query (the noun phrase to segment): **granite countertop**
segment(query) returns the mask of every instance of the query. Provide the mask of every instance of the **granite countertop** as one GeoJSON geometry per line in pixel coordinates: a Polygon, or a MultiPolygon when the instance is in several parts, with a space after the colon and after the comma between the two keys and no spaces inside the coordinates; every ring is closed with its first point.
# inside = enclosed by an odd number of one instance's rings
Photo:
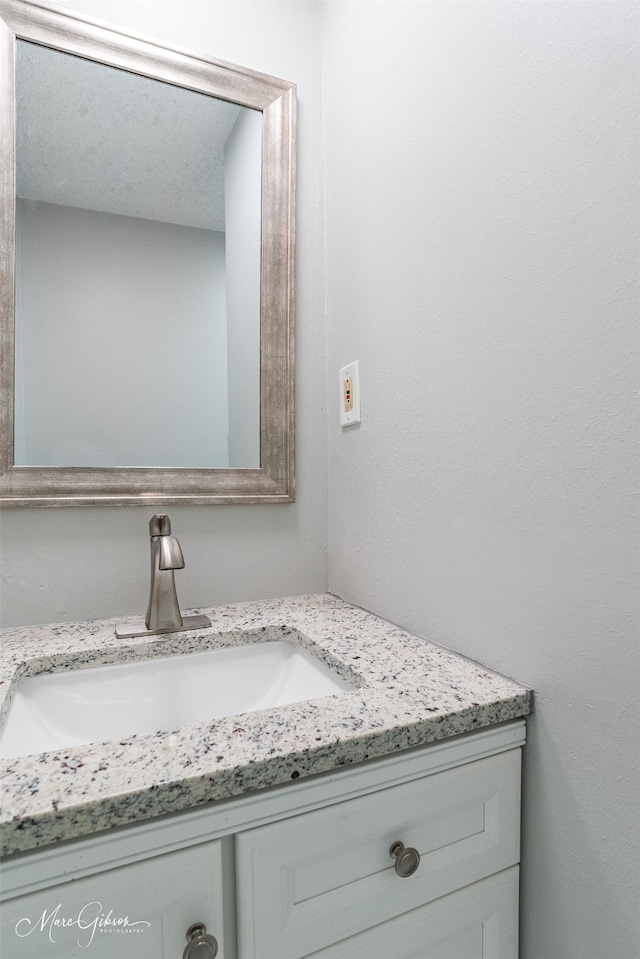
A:
{"type": "Polygon", "coordinates": [[[529,714],[532,703],[529,689],[328,594],[199,609],[213,620],[211,628],[156,637],[117,639],[113,630],[119,619],[3,630],[0,666],[0,718],[7,714],[13,683],[21,677],[90,665],[114,663],[284,638],[300,643],[358,687],[342,694],[186,726],[171,730],[72,747],[1,762],[0,850],[5,855],[204,804],[450,737],[529,714]]]}

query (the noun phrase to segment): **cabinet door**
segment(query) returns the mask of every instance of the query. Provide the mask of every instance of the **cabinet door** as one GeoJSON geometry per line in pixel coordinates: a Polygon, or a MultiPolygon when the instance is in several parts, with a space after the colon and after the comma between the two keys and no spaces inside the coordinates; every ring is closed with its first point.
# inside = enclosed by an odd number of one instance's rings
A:
{"type": "Polygon", "coordinates": [[[387,959],[518,959],[518,866],[486,879],[478,882],[427,905],[314,954],[308,959],[371,959],[378,956],[387,959]]]}
{"type": "Polygon", "coordinates": [[[238,938],[241,959],[299,959],[317,951],[516,864],[519,858],[520,749],[510,751],[239,834],[237,838],[238,938]],[[414,876],[399,878],[390,849],[396,841],[417,849],[422,859],[414,876]]]}
{"type": "Polygon", "coordinates": [[[148,859],[6,901],[2,904],[1,943],[3,956],[12,959],[145,959],[181,959],[187,942],[186,931],[193,923],[202,922],[219,943],[218,959],[224,958],[221,842],[215,841],[148,859]]]}

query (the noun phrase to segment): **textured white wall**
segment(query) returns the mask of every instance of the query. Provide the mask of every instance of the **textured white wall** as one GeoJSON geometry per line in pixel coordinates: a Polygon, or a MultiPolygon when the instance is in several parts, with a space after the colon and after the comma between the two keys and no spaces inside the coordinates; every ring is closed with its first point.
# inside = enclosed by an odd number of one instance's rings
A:
{"type": "Polygon", "coordinates": [[[636,357],[638,309],[638,5],[625,3],[329,3],[322,4],[329,359],[329,580],[331,591],[534,686],[537,706],[529,728],[524,787],[522,959],[635,959],[638,955],[638,638],[637,517],[631,501],[637,470],[636,357]],[[338,424],[336,369],[358,357],[361,365],[363,423],[342,433],[338,424]]]}
{"type": "MultiPolygon", "coordinates": [[[[301,116],[298,145],[297,370],[297,475],[299,490],[295,505],[180,507],[168,511],[185,553],[186,569],[176,577],[182,606],[322,591],[326,588],[326,484],[325,341],[322,239],[322,166],[318,7],[316,3],[262,2],[148,2],[97,0],[69,0],[66,7],[141,34],[297,82],[301,116]]],[[[155,509],[135,507],[118,509],[100,508],[3,510],[1,520],[2,583],[2,625],[20,624],[143,613],[148,599],[148,521],[155,509]]]]}
{"type": "Polygon", "coordinates": [[[21,348],[16,360],[24,387],[25,456],[15,463],[34,466],[208,467],[229,466],[229,420],[227,374],[227,319],[225,293],[225,236],[221,232],[24,199],[17,202],[16,317],[21,348]]]}
{"type": "Polygon", "coordinates": [[[242,109],[225,144],[224,157],[226,273],[227,287],[229,444],[230,464],[243,468],[257,467],[260,462],[260,312],[261,232],[262,115],[256,110],[242,109]]]}

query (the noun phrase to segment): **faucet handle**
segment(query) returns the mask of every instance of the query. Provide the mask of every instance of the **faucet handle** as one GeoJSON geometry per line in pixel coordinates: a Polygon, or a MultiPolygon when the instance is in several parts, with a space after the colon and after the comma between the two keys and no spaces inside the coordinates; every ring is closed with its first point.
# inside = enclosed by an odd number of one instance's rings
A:
{"type": "Polygon", "coordinates": [[[171,522],[169,516],[166,514],[155,514],[149,522],[149,528],[150,536],[166,536],[171,534],[171,522]]]}

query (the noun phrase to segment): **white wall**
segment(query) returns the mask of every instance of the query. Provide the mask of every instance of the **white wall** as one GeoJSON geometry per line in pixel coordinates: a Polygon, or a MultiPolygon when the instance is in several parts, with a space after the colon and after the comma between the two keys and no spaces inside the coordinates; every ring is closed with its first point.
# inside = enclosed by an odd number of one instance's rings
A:
{"type": "Polygon", "coordinates": [[[24,458],[14,457],[17,465],[110,467],[225,467],[229,465],[229,421],[227,371],[227,322],[225,288],[225,236],[221,232],[31,200],[22,199],[17,202],[16,325],[20,327],[16,393],[24,396],[24,458]]]}
{"type": "MultiPolygon", "coordinates": [[[[183,547],[187,568],[176,576],[179,599],[184,607],[325,590],[326,586],[326,475],[325,340],[322,241],[322,166],[318,7],[316,3],[265,2],[124,2],[69,0],[67,7],[151,37],[297,82],[301,117],[298,140],[297,367],[297,500],[294,505],[178,507],[169,510],[174,530],[183,547]]],[[[133,507],[120,509],[99,508],[4,510],[1,517],[2,555],[2,625],[9,625],[143,613],[148,599],[148,522],[155,509],[133,507]]]]}
{"type": "Polygon", "coordinates": [[[638,474],[636,406],[638,294],[638,34],[640,6],[626,3],[327,3],[323,4],[323,50],[329,358],[329,584],[333,592],[534,686],[537,711],[529,726],[524,792],[522,959],[635,959],[638,955],[638,630],[637,519],[631,494],[638,474]],[[341,432],[338,422],[337,369],[358,357],[361,367],[363,424],[341,432]]]}
{"type": "Polygon", "coordinates": [[[260,463],[260,338],[261,232],[262,114],[254,110],[242,109],[225,144],[224,155],[225,221],[228,332],[229,454],[231,465],[242,468],[257,467],[260,463]]]}

